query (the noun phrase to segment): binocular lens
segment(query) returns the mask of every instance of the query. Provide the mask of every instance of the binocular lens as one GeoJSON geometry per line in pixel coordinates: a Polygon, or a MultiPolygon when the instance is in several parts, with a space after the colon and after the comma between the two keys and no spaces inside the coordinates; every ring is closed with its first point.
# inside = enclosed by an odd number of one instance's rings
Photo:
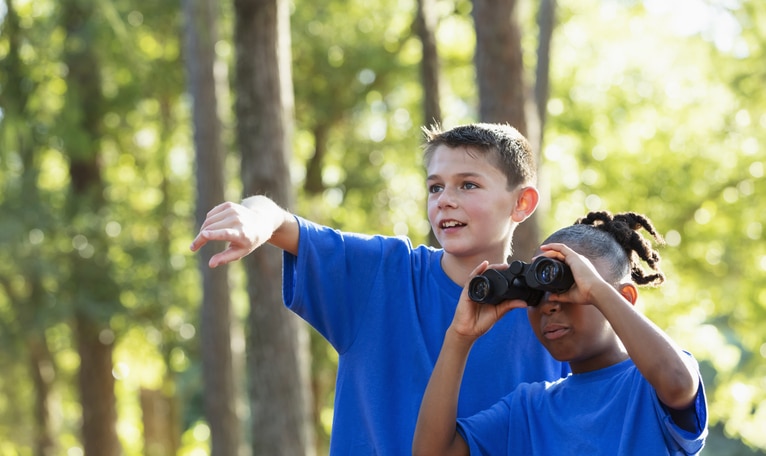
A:
{"type": "Polygon", "coordinates": [[[490,292],[490,281],[485,277],[481,276],[477,276],[472,279],[469,288],[469,295],[473,301],[482,302],[486,299],[490,292]]]}
{"type": "Polygon", "coordinates": [[[541,262],[537,270],[537,279],[541,284],[545,285],[549,285],[555,282],[563,273],[562,268],[558,262],[549,261],[541,262]]]}

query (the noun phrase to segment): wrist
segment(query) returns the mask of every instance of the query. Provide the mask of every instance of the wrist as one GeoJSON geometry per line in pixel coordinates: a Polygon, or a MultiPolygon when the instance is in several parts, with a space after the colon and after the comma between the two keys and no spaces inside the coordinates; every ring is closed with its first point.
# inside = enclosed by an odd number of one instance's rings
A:
{"type": "Polygon", "coordinates": [[[474,335],[467,335],[458,331],[454,326],[450,326],[445,334],[445,338],[443,344],[446,347],[468,353],[478,337],[474,335]]]}

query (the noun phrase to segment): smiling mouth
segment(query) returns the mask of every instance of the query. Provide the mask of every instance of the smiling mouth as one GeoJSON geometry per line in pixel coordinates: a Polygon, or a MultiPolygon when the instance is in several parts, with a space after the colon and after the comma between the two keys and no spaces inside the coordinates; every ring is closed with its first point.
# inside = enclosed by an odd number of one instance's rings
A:
{"type": "Polygon", "coordinates": [[[465,226],[465,224],[454,220],[449,220],[441,223],[440,226],[443,230],[444,229],[459,227],[465,226]]]}

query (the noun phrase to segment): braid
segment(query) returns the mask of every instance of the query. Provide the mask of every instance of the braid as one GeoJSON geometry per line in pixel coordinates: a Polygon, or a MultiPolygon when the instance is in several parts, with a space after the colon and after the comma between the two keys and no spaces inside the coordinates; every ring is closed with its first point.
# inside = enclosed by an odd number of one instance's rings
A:
{"type": "Polygon", "coordinates": [[[639,285],[659,285],[664,281],[665,277],[659,267],[660,259],[659,253],[653,249],[649,241],[644,238],[638,231],[643,228],[661,245],[665,243],[652,224],[645,216],[632,212],[626,212],[613,215],[605,210],[597,212],[591,212],[585,217],[578,219],[575,224],[589,225],[609,234],[620,246],[629,258],[631,275],[634,282],[639,285]],[[647,263],[654,273],[649,275],[640,265],[635,256],[647,263]]]}

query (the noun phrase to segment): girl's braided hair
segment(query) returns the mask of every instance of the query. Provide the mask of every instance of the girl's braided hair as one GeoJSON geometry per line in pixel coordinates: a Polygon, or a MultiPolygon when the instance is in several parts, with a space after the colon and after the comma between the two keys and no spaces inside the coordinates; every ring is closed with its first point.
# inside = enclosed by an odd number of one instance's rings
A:
{"type": "Polygon", "coordinates": [[[565,243],[580,253],[592,259],[603,258],[609,263],[613,280],[618,280],[629,272],[633,282],[639,285],[659,285],[666,279],[659,266],[661,258],[650,242],[638,232],[643,227],[659,245],[663,245],[664,241],[648,218],[638,213],[628,212],[613,214],[607,211],[590,212],[590,213],[576,221],[574,225],[561,229],[549,237],[545,243],[558,242],[565,243]],[[640,260],[645,261],[654,273],[648,273],[640,265],[640,260]]]}

